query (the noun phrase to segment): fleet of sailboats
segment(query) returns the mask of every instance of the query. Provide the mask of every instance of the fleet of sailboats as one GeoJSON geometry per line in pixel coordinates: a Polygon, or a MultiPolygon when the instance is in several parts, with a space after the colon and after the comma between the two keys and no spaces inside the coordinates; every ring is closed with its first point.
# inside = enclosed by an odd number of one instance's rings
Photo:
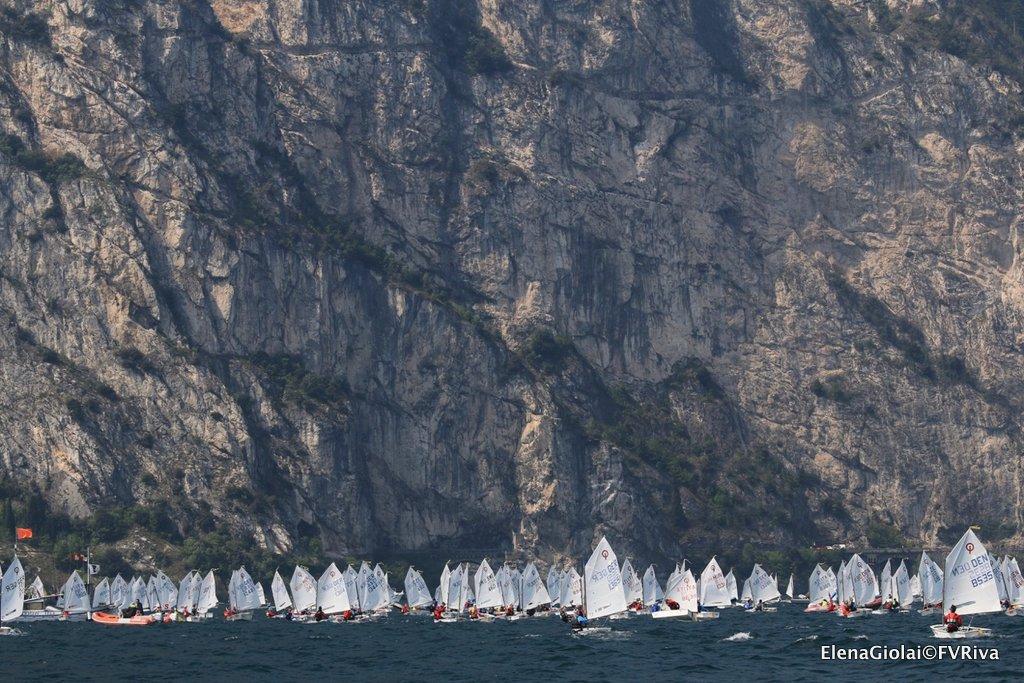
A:
{"type": "MultiPolygon", "coordinates": [[[[968,529],[941,566],[923,551],[913,577],[905,560],[887,560],[878,575],[858,553],[841,562],[837,569],[816,564],[807,580],[807,595],[796,595],[794,575],[790,574],[785,591],[780,591],[777,577],[755,562],[740,591],[732,568],[727,573],[713,556],[697,577],[685,561],[674,565],[663,588],[653,564],[640,575],[628,557],[621,562],[607,539],[602,537],[582,568],[549,566],[545,577],[534,562],[493,564],[485,557],[478,563],[445,564],[432,594],[421,571],[410,565],[405,572],[403,593],[392,590],[385,568],[363,562],[357,571],[351,564],[343,571],[333,562],[316,579],[305,566],[295,566],[289,582],[276,570],[270,583],[270,601],[244,566],[231,571],[223,617],[229,621],[248,620],[265,608],[268,616],[306,623],[373,619],[397,609],[414,613],[433,612],[434,621],[514,619],[558,613],[577,630],[593,629],[596,621],[648,614],[655,619],[686,618],[697,620],[716,618],[723,609],[742,606],[750,613],[772,612],[780,602],[807,602],[806,612],[835,612],[844,617],[906,612],[920,600],[919,613],[947,615],[930,629],[937,638],[974,638],[991,634],[991,628],[962,623],[962,618],[983,614],[1024,612],[1024,581],[1016,557],[997,558],[988,552],[972,528],[968,529]]],[[[102,578],[92,587],[75,570],[58,590],[56,607],[43,607],[47,594],[39,576],[28,586],[20,560],[15,556],[2,574],[0,601],[0,633],[10,632],[12,622],[48,619],[87,620],[114,625],[146,625],[163,621],[202,621],[211,618],[219,602],[215,572],[188,571],[177,584],[161,570],[149,576],[102,578]]]]}

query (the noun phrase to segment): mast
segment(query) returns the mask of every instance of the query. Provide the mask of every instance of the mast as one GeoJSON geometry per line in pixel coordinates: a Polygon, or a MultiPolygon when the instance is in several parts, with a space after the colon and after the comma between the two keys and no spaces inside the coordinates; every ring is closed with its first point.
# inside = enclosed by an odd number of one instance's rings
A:
{"type": "Polygon", "coordinates": [[[91,547],[87,546],[87,551],[85,560],[86,566],[86,599],[88,604],[87,607],[87,619],[91,621],[91,609],[92,601],[90,598],[89,589],[91,585],[91,547]]]}
{"type": "Polygon", "coordinates": [[[587,592],[586,587],[587,581],[586,577],[587,573],[586,569],[586,565],[584,565],[584,572],[582,578],[582,592],[583,612],[583,616],[587,617],[588,612],[587,605],[587,592]]]}

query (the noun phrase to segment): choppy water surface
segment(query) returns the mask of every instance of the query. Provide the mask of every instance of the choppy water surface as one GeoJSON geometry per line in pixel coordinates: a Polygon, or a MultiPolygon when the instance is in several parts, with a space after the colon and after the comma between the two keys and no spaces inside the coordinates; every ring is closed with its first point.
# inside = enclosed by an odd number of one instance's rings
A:
{"type": "Polygon", "coordinates": [[[887,615],[845,620],[826,614],[802,614],[802,606],[783,604],[775,614],[748,614],[738,609],[724,610],[719,620],[700,623],[642,617],[599,623],[604,629],[579,637],[555,617],[524,619],[514,622],[434,624],[429,617],[393,615],[374,622],[342,624],[327,623],[304,625],[258,617],[252,622],[156,625],[143,628],[110,627],[89,623],[42,623],[20,626],[22,637],[0,638],[0,656],[5,674],[16,680],[36,680],[42,677],[82,680],[139,679],[305,680],[346,676],[359,680],[638,680],[655,674],[669,679],[724,680],[758,679],[821,680],[823,676],[881,673],[907,680],[933,679],[937,676],[968,676],[990,680],[1020,679],[1024,673],[1024,617],[988,616],[974,622],[996,629],[995,638],[941,643],[971,643],[999,649],[1000,661],[858,662],[821,661],[821,646],[857,647],[937,644],[927,629],[935,616],[887,615]]]}

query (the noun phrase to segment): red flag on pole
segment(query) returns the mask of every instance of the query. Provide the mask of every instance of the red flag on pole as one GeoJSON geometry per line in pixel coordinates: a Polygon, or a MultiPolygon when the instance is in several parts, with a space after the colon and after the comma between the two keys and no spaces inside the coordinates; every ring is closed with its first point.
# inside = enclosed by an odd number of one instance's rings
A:
{"type": "Polygon", "coordinates": [[[33,537],[33,533],[31,529],[27,528],[16,528],[16,540],[24,540],[29,539],[33,537]]]}

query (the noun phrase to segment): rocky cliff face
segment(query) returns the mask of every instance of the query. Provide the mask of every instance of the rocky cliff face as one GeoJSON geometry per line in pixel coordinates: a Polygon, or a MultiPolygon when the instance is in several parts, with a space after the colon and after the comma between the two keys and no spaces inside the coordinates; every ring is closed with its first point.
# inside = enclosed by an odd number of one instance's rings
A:
{"type": "Polygon", "coordinates": [[[224,527],[282,553],[317,535],[328,554],[466,546],[578,552],[603,530],[654,556],[734,536],[773,542],[856,538],[871,524],[893,525],[907,538],[928,541],[977,522],[990,537],[1021,537],[1024,304],[1020,243],[1024,142],[1019,35],[984,3],[732,0],[564,2],[421,0],[73,0],[6,2],[0,20],[0,191],[0,468],[20,486],[37,485],[51,506],[80,517],[110,506],[141,504],[165,508],[185,535],[224,527]]]}

